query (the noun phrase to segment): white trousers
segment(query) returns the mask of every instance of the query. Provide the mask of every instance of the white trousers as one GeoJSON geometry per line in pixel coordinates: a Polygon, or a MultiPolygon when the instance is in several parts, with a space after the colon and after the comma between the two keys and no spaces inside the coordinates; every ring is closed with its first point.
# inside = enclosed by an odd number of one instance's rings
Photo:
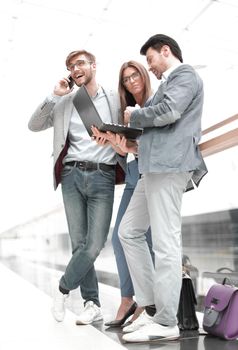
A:
{"type": "Polygon", "coordinates": [[[155,304],[156,308],[156,313],[154,317],[155,322],[171,326],[177,325],[177,315],[182,279],[182,264],[181,259],[182,255],[181,240],[181,212],[182,196],[193,173],[185,172],[183,173],[173,173],[165,174],[151,173],[143,175],[138,182],[128,207],[124,215],[119,228],[119,235],[125,254],[135,291],[136,299],[139,306],[143,306],[155,304]],[[155,268],[153,264],[146,240],[145,233],[151,225],[153,250],[155,254],[155,268]]]}

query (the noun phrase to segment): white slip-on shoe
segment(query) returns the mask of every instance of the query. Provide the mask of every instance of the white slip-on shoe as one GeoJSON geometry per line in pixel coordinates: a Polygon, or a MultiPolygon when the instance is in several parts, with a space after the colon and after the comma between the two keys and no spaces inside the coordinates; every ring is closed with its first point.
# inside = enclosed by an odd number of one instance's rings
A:
{"type": "Polygon", "coordinates": [[[54,291],[53,294],[53,305],[51,311],[56,321],[61,322],[62,322],[65,316],[65,302],[69,295],[70,294],[65,294],[61,293],[57,286],[54,291]]]}
{"type": "Polygon", "coordinates": [[[123,333],[127,333],[134,332],[139,329],[139,328],[151,323],[153,323],[153,318],[147,314],[145,310],[144,310],[137,319],[127,326],[125,327],[123,327],[123,333]]]}
{"type": "Polygon", "coordinates": [[[178,326],[163,326],[157,323],[153,322],[153,323],[147,325],[140,328],[137,331],[123,335],[122,338],[125,342],[155,342],[164,341],[175,340],[179,338],[180,334],[178,326]]]}
{"type": "Polygon", "coordinates": [[[96,321],[102,320],[103,319],[100,307],[99,307],[92,301],[87,301],[85,305],[84,311],[78,316],[76,321],[76,325],[85,325],[90,324],[96,321]]]}

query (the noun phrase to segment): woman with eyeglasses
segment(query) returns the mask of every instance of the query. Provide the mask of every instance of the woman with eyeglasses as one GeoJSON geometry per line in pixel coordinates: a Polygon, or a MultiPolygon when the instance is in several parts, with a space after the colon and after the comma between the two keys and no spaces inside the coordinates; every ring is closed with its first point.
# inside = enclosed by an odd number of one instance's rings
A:
{"type": "MultiPolygon", "coordinates": [[[[133,285],[123,250],[118,235],[118,228],[129,203],[131,197],[134,191],[137,182],[139,177],[137,157],[135,154],[134,157],[127,165],[127,169],[125,181],[125,186],[118,212],[112,236],[112,243],[116,260],[120,284],[121,298],[121,303],[117,312],[116,318],[112,321],[105,323],[106,326],[113,327],[120,327],[125,324],[128,318],[131,316],[130,322],[132,322],[139,316],[143,309],[138,307],[134,299],[134,290],[133,285]]],[[[146,69],[141,63],[132,60],[122,64],[119,74],[119,80],[118,89],[122,112],[123,114],[127,106],[133,106],[138,105],[142,108],[152,95],[151,85],[149,75],[146,69]]],[[[105,139],[110,142],[115,150],[117,145],[116,137],[119,136],[108,132],[106,135],[101,133],[96,129],[92,128],[95,136],[98,142],[105,143],[105,139]]],[[[153,258],[150,228],[146,235],[147,242],[153,258]]]]}

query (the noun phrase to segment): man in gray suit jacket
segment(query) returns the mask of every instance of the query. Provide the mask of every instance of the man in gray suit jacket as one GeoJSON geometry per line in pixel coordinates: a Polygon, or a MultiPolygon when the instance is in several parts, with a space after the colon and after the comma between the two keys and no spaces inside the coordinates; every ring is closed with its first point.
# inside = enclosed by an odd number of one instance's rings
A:
{"type": "Polygon", "coordinates": [[[81,294],[85,301],[83,313],[78,316],[77,324],[89,324],[102,318],[98,292],[98,285],[94,263],[105,243],[109,231],[114,197],[115,169],[117,161],[123,166],[125,162],[110,145],[105,147],[99,145],[91,139],[73,103],[73,98],[75,94],[69,84],[71,79],[79,87],[85,85],[103,121],[109,123],[118,123],[120,114],[119,100],[117,94],[112,91],[105,90],[96,83],[96,60],[94,55],[84,50],[72,51],[66,59],[66,66],[70,73],[70,78],[65,78],[59,81],[55,87],[52,95],[48,97],[39,106],[33,114],[29,122],[29,128],[33,131],[40,131],[50,127],[54,127],[54,189],[61,182],[63,198],[72,248],[72,256],[61,279],[54,293],[52,311],[53,315],[58,322],[63,321],[65,314],[65,303],[70,291],[80,286],[81,294]]]}
{"type": "MultiPolygon", "coordinates": [[[[138,147],[139,169],[142,176],[138,182],[132,198],[119,228],[119,234],[125,253],[132,278],[138,305],[144,307],[155,304],[156,312],[153,317],[148,317],[145,311],[135,322],[123,329],[126,334],[122,338],[128,342],[139,342],[159,340],[171,340],[179,337],[179,329],[177,325],[177,313],[182,279],[181,244],[181,208],[183,194],[194,182],[197,186],[207,171],[198,146],[201,135],[201,120],[203,104],[203,84],[201,79],[193,68],[187,64],[183,64],[182,54],[179,46],[175,40],[165,35],[159,34],[150,38],[141,48],[141,54],[146,55],[149,68],[161,83],[149,106],[142,108],[128,107],[124,116],[131,126],[144,128],[143,135],[139,138],[138,147]],[[155,257],[155,269],[153,265],[144,234],[148,228],[151,224],[153,248],[155,257]]],[[[122,139],[121,146],[126,144],[122,139]]]]}

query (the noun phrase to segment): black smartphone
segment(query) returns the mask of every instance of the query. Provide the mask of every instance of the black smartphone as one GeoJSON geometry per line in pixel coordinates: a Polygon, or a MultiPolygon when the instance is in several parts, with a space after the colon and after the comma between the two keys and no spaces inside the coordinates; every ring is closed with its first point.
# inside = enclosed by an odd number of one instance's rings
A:
{"type": "Polygon", "coordinates": [[[69,82],[69,88],[71,89],[74,85],[75,83],[72,77],[71,76],[71,75],[68,76],[69,82]]]}

